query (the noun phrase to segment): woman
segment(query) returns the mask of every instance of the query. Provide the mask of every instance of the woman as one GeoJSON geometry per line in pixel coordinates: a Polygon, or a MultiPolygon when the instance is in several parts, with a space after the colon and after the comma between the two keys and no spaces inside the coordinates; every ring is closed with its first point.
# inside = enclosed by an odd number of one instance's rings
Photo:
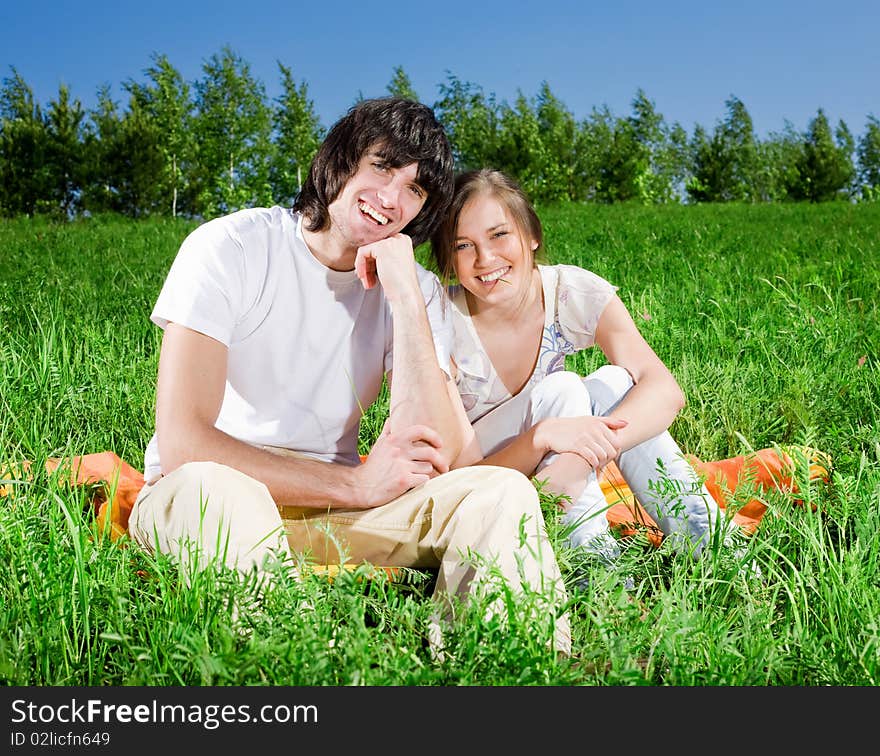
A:
{"type": "Polygon", "coordinates": [[[454,334],[453,358],[456,382],[469,425],[469,442],[453,466],[481,463],[507,466],[546,480],[546,488],[570,500],[563,516],[572,546],[582,546],[611,562],[620,552],[605,515],[606,503],[596,474],[613,459],[638,500],[677,547],[698,556],[715,533],[725,540],[734,530],[667,430],[685,402],[676,380],[641,335],[613,285],[588,270],[569,265],[540,265],[535,262],[544,240],[541,224],[533,207],[514,180],[497,170],[481,169],[458,176],[451,209],[432,239],[432,253],[444,279],[460,282],[449,287],[454,334]],[[564,370],[564,356],[596,345],[609,363],[585,378],[564,370]]]}

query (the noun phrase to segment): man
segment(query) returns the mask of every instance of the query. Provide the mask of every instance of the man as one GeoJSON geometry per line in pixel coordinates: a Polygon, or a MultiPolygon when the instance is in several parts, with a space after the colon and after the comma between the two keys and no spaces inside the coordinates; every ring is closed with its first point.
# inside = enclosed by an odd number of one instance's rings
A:
{"type": "MultiPolygon", "coordinates": [[[[558,604],[565,600],[558,568],[545,534],[536,491],[526,477],[510,470],[483,466],[448,472],[462,445],[449,374],[449,338],[439,281],[415,262],[412,248],[429,237],[452,197],[452,156],[444,131],[427,106],[400,98],[383,98],[359,102],[328,132],[293,208],[246,209],[202,224],[182,243],[150,318],[164,330],[158,369],[155,434],[145,452],[145,483],[131,514],[129,532],[141,545],[193,560],[199,569],[216,560],[243,571],[268,571],[274,560],[289,560],[292,552],[310,554],[320,563],[358,562],[439,569],[435,598],[467,595],[487,576],[464,557],[471,551],[494,561],[502,576],[517,588],[523,581],[558,604]],[[386,426],[362,465],[356,449],[361,411],[376,399],[385,375],[390,386],[390,413],[386,426]],[[524,519],[529,541],[519,550],[519,527],[524,519]]],[[[557,646],[565,652],[570,641],[565,617],[559,623],[557,646]]]]}

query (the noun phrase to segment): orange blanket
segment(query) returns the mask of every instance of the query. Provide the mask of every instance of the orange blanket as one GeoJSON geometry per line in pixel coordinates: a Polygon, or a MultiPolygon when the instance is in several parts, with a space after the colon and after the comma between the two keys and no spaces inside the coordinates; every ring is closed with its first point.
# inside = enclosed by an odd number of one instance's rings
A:
{"type": "MultiPolygon", "coordinates": [[[[830,461],[822,452],[802,447],[790,447],[787,451],[768,448],[754,453],[716,461],[704,462],[693,456],[687,457],[700,476],[704,478],[709,492],[724,509],[739,486],[751,483],[754,496],[734,514],[734,519],[749,535],[755,531],[767,510],[767,505],[761,494],[773,488],[797,494],[798,489],[793,477],[798,456],[809,465],[808,479],[828,481],[830,461]]],[[[128,519],[137,495],[144,482],[143,474],[109,450],[70,458],[50,458],[45,467],[50,474],[58,470],[60,483],[94,487],[93,503],[97,525],[115,540],[127,532],[128,519]]],[[[615,464],[608,464],[600,476],[600,483],[609,506],[606,515],[611,525],[629,535],[643,528],[653,543],[659,546],[663,535],[651,517],[638,503],[615,464]]],[[[0,497],[10,493],[11,485],[3,485],[3,479],[13,479],[27,474],[29,464],[25,463],[17,470],[0,468],[0,497]]]]}

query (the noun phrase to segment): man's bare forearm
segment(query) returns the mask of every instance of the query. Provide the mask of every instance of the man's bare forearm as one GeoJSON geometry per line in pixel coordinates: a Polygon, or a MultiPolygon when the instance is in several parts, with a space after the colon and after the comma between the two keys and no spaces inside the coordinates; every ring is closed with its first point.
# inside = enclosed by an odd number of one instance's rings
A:
{"type": "Polygon", "coordinates": [[[426,425],[439,432],[443,440],[442,454],[449,463],[458,456],[461,448],[461,435],[446,388],[446,377],[438,364],[424,303],[420,296],[403,298],[393,304],[394,329],[393,346],[393,364],[390,405],[390,427],[392,431],[414,425],[426,425]]]}
{"type": "Polygon", "coordinates": [[[159,434],[160,454],[165,475],[189,461],[211,461],[231,467],[265,484],[277,505],[320,509],[361,508],[365,503],[365,492],[358,484],[354,467],[301,457],[275,453],[240,441],[217,429],[192,427],[185,429],[177,427],[169,430],[169,437],[176,441],[163,443],[163,433],[159,434]]]}

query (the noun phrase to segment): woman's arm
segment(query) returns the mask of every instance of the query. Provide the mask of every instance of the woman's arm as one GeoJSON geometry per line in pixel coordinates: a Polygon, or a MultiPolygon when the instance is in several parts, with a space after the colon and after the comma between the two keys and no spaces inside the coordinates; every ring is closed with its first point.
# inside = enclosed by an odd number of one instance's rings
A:
{"type": "MultiPolygon", "coordinates": [[[[482,464],[502,466],[518,470],[528,476],[533,475],[541,460],[549,453],[574,453],[581,457],[594,469],[598,470],[608,462],[616,458],[620,451],[616,433],[627,424],[622,418],[584,416],[580,417],[550,418],[542,420],[523,432],[503,448],[486,457],[480,456],[467,459],[462,455],[453,467],[463,466],[467,464],[482,464]]],[[[474,437],[474,446],[479,449],[474,437]]]]}
{"type": "MultiPolygon", "coordinates": [[[[583,457],[596,469],[602,465],[591,450],[606,447],[610,458],[616,457],[617,449],[611,454],[614,431],[623,425],[623,421],[610,418],[551,418],[540,421],[522,433],[507,445],[489,456],[484,456],[474,429],[467,416],[454,379],[447,380],[447,388],[463,441],[462,451],[451,465],[451,469],[480,464],[500,466],[518,470],[527,476],[531,476],[543,458],[550,452],[574,452],[583,457]]],[[[454,376],[456,368],[453,360],[452,367],[454,376]]]]}
{"type": "Polygon", "coordinates": [[[615,295],[604,309],[596,329],[595,340],[610,363],[625,368],[631,375],[635,384],[624,399],[614,410],[612,416],[627,421],[627,426],[617,431],[621,450],[626,450],[668,429],[674,419],[685,404],[685,397],[675,378],[642,336],[622,301],[615,295]]]}

